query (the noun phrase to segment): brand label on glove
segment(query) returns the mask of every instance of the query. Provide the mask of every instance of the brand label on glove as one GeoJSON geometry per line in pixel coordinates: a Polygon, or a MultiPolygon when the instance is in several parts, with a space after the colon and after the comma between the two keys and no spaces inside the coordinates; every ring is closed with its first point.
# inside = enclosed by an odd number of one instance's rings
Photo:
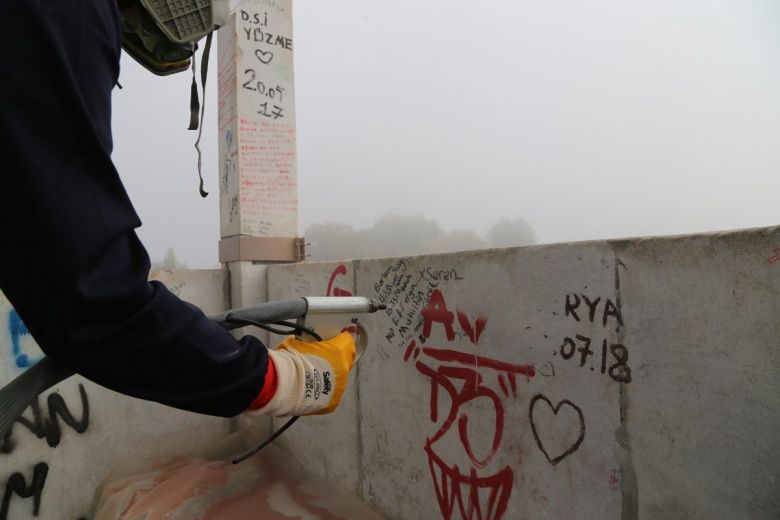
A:
{"type": "Polygon", "coordinates": [[[320,406],[326,405],[331,398],[333,373],[329,363],[323,359],[316,356],[305,356],[312,366],[311,370],[307,370],[305,374],[304,389],[304,400],[314,400],[320,406]]]}

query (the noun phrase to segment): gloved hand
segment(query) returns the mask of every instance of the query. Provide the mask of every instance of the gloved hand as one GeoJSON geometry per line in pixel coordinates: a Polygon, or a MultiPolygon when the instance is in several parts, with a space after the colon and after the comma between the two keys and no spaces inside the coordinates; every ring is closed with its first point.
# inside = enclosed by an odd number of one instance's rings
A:
{"type": "Polygon", "coordinates": [[[279,344],[275,350],[269,350],[269,356],[274,365],[277,378],[277,389],[270,401],[262,408],[246,412],[252,415],[268,415],[280,417],[299,415],[313,415],[326,414],[334,411],[339,404],[347,386],[349,373],[354,362],[356,353],[355,341],[349,333],[343,332],[329,340],[309,342],[290,337],[279,344]]]}

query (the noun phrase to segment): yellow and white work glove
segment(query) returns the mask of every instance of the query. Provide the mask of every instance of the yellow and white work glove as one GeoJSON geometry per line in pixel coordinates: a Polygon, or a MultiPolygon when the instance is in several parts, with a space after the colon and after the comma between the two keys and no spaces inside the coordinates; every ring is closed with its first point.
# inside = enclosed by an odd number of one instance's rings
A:
{"type": "Polygon", "coordinates": [[[259,409],[246,412],[252,415],[268,415],[277,417],[326,414],[336,410],[347,387],[349,373],[355,360],[356,350],[354,338],[346,331],[328,340],[311,342],[289,337],[279,344],[275,350],[269,350],[269,355],[274,364],[278,380],[276,392],[267,404],[259,409]]]}

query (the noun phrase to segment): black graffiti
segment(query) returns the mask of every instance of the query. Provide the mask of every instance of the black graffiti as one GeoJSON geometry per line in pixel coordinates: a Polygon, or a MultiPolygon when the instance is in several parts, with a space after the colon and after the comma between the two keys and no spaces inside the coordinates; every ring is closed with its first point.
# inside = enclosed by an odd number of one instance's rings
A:
{"type": "MultiPolygon", "coordinates": [[[[62,432],[59,419],[78,433],[82,434],[88,429],[90,416],[88,396],[83,385],[79,383],[79,390],[82,407],[81,419],[77,420],[71,412],[61,395],[55,392],[48,395],[47,399],[48,411],[48,417],[43,416],[39,400],[37,399],[31,405],[33,419],[29,420],[23,416],[18,417],[16,421],[38,437],[46,439],[49,446],[54,447],[58,446],[61,440],[62,432]]],[[[0,453],[10,454],[15,447],[12,437],[12,428],[0,443],[0,453]]]]}
{"type": "Polygon", "coordinates": [[[280,118],[284,118],[284,108],[278,105],[274,104],[269,108],[268,102],[259,103],[257,112],[258,114],[268,118],[272,118],[275,120],[280,118]]]}
{"type": "Polygon", "coordinates": [[[241,20],[255,25],[268,26],[268,13],[264,11],[262,19],[260,13],[255,13],[251,14],[241,9],[240,14],[241,20]]]}
{"type": "Polygon", "coordinates": [[[538,369],[538,373],[542,376],[547,377],[553,377],[555,376],[555,372],[554,365],[549,360],[545,365],[538,369]]]}
{"type": "Polygon", "coordinates": [[[246,80],[242,85],[244,89],[255,92],[261,95],[281,102],[284,101],[284,96],[286,89],[278,84],[274,86],[268,85],[264,82],[257,79],[257,72],[251,68],[246,68],[244,72],[246,80]]]}
{"type": "MultiPolygon", "coordinates": [[[[613,380],[624,383],[628,383],[632,381],[631,368],[627,365],[628,357],[628,350],[623,344],[610,344],[610,351],[617,361],[609,367],[608,371],[609,375],[613,380]]],[[[606,339],[603,344],[606,345],[606,339]]]]}
{"type": "MultiPolygon", "coordinates": [[[[587,310],[587,319],[592,323],[596,321],[596,315],[597,309],[603,298],[599,297],[592,299],[584,294],[567,294],[565,299],[564,310],[565,317],[571,316],[575,321],[580,322],[581,320],[579,313],[583,313],[587,310]],[[582,303],[587,309],[579,309],[582,303]]],[[[621,327],[623,324],[623,319],[619,309],[610,299],[605,299],[601,314],[601,321],[603,326],[606,326],[609,318],[613,317],[621,327]]]]}
{"type": "Polygon", "coordinates": [[[455,280],[459,281],[465,279],[458,274],[458,272],[454,269],[442,269],[436,270],[426,266],[426,268],[419,270],[419,279],[430,282],[434,282],[455,280]]]}
{"type": "Polygon", "coordinates": [[[42,494],[49,468],[46,463],[40,462],[34,466],[32,480],[29,486],[24,476],[20,473],[15,473],[10,476],[6,483],[5,490],[0,508],[0,520],[7,520],[11,499],[14,494],[22,498],[33,498],[33,516],[39,516],[42,494]]]}
{"type": "MultiPolygon", "coordinates": [[[[623,344],[610,343],[605,339],[601,342],[600,357],[600,374],[606,373],[615,381],[623,383],[630,383],[632,379],[631,372],[631,368],[628,364],[629,354],[627,347],[623,344]],[[608,366],[608,353],[611,354],[615,362],[608,366]]],[[[558,351],[554,351],[553,356],[559,353],[564,360],[568,360],[572,358],[576,352],[580,352],[579,363],[579,367],[585,367],[589,356],[596,354],[591,348],[592,339],[579,334],[575,335],[576,341],[570,337],[565,337],[558,351]]],[[[595,367],[591,366],[589,370],[594,371],[595,367]]]]}
{"type": "MultiPolygon", "coordinates": [[[[90,417],[89,402],[86,390],[83,385],[79,383],[79,391],[82,407],[81,417],[78,421],[68,407],[61,395],[55,392],[47,396],[48,417],[44,417],[38,397],[31,405],[32,421],[22,415],[15,420],[39,438],[46,438],[49,447],[55,447],[59,445],[62,435],[60,419],[77,433],[82,434],[88,429],[90,417]]],[[[22,498],[33,498],[33,516],[39,516],[42,495],[48,473],[49,467],[45,462],[40,462],[34,466],[31,483],[28,485],[24,475],[18,472],[12,474],[6,482],[2,503],[0,507],[0,520],[7,520],[12,495],[16,495],[22,498]]],[[[16,446],[12,438],[13,429],[11,429],[2,440],[0,447],[0,453],[7,454],[12,453],[16,446]]]]}
{"type": "Polygon", "coordinates": [[[567,399],[560,401],[556,407],[545,395],[537,394],[530,400],[529,411],[529,418],[531,423],[532,429],[537,445],[550,464],[554,466],[568,456],[576,451],[582,443],[584,439],[586,430],[584,416],[582,410],[576,405],[567,399]],[[535,405],[540,401],[544,401],[550,408],[556,417],[561,408],[565,406],[570,407],[577,413],[579,420],[579,431],[576,441],[571,444],[561,453],[554,457],[549,454],[539,434],[534,418],[534,413],[535,405]]]}
{"type": "Polygon", "coordinates": [[[291,51],[293,50],[293,39],[286,36],[265,31],[261,27],[250,28],[244,27],[243,29],[247,41],[259,43],[264,43],[273,46],[278,46],[291,51]]]}
{"type": "Polygon", "coordinates": [[[267,65],[272,61],[274,56],[273,52],[269,51],[264,51],[260,49],[255,50],[255,55],[260,62],[267,65]]]}

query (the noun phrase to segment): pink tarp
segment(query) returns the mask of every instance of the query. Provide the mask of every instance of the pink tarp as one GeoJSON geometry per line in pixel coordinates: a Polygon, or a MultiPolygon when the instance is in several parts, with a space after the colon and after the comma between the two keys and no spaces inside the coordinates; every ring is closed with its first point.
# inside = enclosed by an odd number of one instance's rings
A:
{"type": "Polygon", "coordinates": [[[232,445],[232,449],[223,450],[230,454],[223,458],[208,458],[182,457],[150,464],[150,471],[140,474],[112,478],[101,488],[93,520],[218,520],[273,519],[382,519],[355,496],[342,489],[338,484],[313,477],[302,471],[292,456],[271,445],[257,455],[238,465],[230,464],[229,458],[241,452],[235,447],[249,445],[245,438],[239,443],[234,436],[226,445],[232,445]]]}

